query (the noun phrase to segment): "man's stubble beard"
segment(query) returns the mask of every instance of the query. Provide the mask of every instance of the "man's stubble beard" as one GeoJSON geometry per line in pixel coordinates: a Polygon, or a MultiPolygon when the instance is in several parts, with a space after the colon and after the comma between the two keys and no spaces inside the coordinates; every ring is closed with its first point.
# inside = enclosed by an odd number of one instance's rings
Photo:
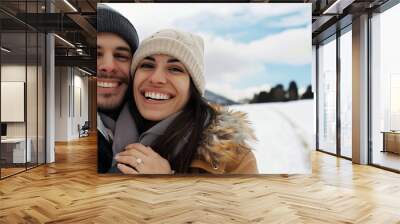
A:
{"type": "Polygon", "coordinates": [[[106,112],[111,112],[121,107],[124,102],[126,98],[127,91],[129,88],[130,83],[130,79],[129,75],[127,76],[121,76],[123,75],[116,77],[115,75],[111,75],[107,73],[102,72],[98,72],[97,77],[100,78],[106,78],[119,79],[117,80],[121,83],[120,89],[122,85],[126,85],[122,89],[120,93],[113,95],[115,94],[103,94],[97,95],[97,107],[99,111],[106,112]],[[99,96],[101,99],[103,100],[99,100],[99,96]]]}

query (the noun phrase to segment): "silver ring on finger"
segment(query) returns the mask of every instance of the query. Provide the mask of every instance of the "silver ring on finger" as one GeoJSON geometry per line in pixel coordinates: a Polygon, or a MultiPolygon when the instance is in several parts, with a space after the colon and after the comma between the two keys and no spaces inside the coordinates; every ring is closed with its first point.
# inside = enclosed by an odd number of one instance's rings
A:
{"type": "Polygon", "coordinates": [[[142,162],[144,161],[140,158],[136,158],[136,161],[137,165],[144,163],[142,162]]]}

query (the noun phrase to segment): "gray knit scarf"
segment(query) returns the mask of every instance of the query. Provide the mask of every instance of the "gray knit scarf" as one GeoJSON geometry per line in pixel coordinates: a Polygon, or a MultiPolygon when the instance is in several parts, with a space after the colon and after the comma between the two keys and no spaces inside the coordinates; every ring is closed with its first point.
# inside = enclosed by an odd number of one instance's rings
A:
{"type": "MultiPolygon", "coordinates": [[[[98,119],[98,129],[108,141],[113,140],[112,148],[113,156],[120,152],[124,150],[127,145],[134,143],[140,143],[146,146],[150,146],[159,136],[163,135],[168,127],[181,112],[176,113],[159,122],[148,130],[143,133],[139,136],[136,124],[129,110],[128,104],[126,103],[121,111],[119,116],[116,121],[115,121],[103,113],[99,113],[100,115],[100,119],[98,119]]],[[[189,134],[187,134],[172,152],[172,157],[176,156],[186,143],[187,143],[189,134]]],[[[119,169],[116,166],[116,161],[113,157],[112,165],[108,173],[120,173],[119,169]]]]}

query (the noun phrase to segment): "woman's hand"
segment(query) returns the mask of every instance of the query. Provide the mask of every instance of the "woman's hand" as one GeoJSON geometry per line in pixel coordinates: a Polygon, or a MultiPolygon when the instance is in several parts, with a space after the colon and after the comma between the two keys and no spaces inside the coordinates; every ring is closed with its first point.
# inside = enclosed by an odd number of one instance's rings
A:
{"type": "Polygon", "coordinates": [[[135,143],[129,145],[125,147],[125,151],[116,154],[115,158],[118,163],[117,166],[120,171],[125,174],[172,174],[169,162],[151,149],[151,148],[143,145],[139,143],[135,143]]]}

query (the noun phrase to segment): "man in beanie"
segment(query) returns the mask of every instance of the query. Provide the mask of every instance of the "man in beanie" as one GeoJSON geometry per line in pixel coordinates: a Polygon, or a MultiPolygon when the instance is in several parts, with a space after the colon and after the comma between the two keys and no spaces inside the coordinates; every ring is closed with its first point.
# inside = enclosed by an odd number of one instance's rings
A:
{"type": "Polygon", "coordinates": [[[137,33],[133,25],[126,18],[116,11],[107,6],[102,4],[98,4],[97,11],[97,110],[98,114],[97,118],[98,140],[98,172],[103,173],[107,172],[110,168],[113,155],[113,151],[118,150],[130,143],[128,139],[134,139],[128,129],[135,124],[129,110],[128,105],[131,91],[130,90],[131,86],[130,69],[132,57],[138,46],[139,42],[137,33]]]}

